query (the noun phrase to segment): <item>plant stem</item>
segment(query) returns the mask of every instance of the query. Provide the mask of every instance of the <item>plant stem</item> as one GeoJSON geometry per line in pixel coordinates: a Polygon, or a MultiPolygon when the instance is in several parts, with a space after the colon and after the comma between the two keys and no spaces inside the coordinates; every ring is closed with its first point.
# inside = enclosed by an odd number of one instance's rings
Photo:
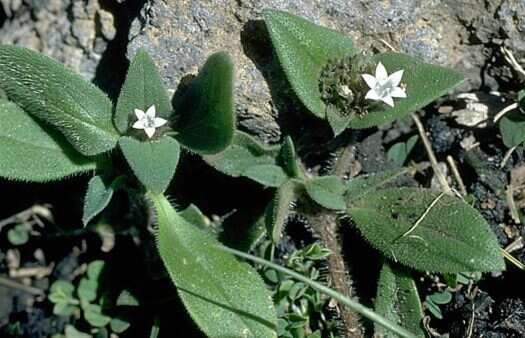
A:
{"type": "Polygon", "coordinates": [[[314,289],[334,299],[350,308],[354,311],[402,337],[409,338],[415,338],[416,336],[397,324],[383,317],[367,307],[346,297],[339,293],[298,273],[258,257],[233,249],[223,246],[216,246],[218,249],[246,259],[254,262],[258,264],[264,265],[288,275],[308,285],[314,289]]]}

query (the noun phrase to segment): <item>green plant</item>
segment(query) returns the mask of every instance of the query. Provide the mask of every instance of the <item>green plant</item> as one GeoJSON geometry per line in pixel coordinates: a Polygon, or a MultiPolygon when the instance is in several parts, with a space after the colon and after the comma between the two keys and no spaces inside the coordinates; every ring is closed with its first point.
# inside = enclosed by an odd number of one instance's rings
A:
{"type": "MultiPolygon", "coordinates": [[[[96,334],[122,333],[130,327],[131,322],[126,311],[122,309],[122,306],[138,306],[137,301],[126,291],[121,292],[120,296],[115,300],[110,299],[109,294],[110,290],[107,285],[107,281],[102,278],[105,267],[105,262],[96,259],[88,264],[85,272],[81,277],[74,281],[58,279],[51,286],[48,300],[54,304],[53,313],[59,316],[63,316],[67,317],[72,316],[82,318],[91,328],[90,332],[96,334]]],[[[66,329],[66,337],[72,334],[67,332],[73,329],[66,329]]]]}
{"type": "Polygon", "coordinates": [[[316,116],[328,120],[336,136],[348,127],[358,129],[380,125],[405,116],[425,106],[463,81],[463,76],[452,70],[424,63],[410,56],[398,53],[388,53],[369,55],[357,49],[350,38],[338,32],[313,24],[302,18],[278,10],[265,10],[264,17],[275,51],[293,90],[308,110],[316,116]],[[388,75],[387,71],[392,73],[384,83],[379,75],[388,75]],[[394,104],[393,97],[401,97],[394,104]],[[375,71],[376,77],[368,75],[375,71]]]}

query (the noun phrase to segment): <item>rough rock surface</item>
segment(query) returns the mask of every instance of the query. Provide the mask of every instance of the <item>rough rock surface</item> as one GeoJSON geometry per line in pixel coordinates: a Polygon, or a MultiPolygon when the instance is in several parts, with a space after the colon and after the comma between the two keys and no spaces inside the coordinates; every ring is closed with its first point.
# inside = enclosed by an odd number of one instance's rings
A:
{"type": "Polygon", "coordinates": [[[261,20],[262,8],[273,8],[285,10],[305,17],[315,22],[348,34],[360,47],[386,51],[389,46],[434,63],[452,67],[465,72],[471,80],[462,89],[476,88],[486,84],[492,89],[498,88],[491,74],[511,71],[508,66],[501,66],[501,57],[497,58],[497,52],[507,36],[512,38],[511,49],[525,52],[523,23],[515,19],[525,13],[524,5],[514,1],[505,2],[473,0],[464,1],[440,0],[425,1],[413,0],[372,1],[344,0],[313,1],[309,0],[292,1],[280,0],[263,1],[257,0],[212,0],[208,1],[150,0],[133,24],[130,34],[129,55],[133,55],[138,48],[145,48],[154,57],[170,87],[174,90],[182,78],[189,73],[195,73],[208,55],[219,50],[226,50],[233,56],[237,69],[237,112],[240,126],[257,134],[268,141],[276,141],[280,135],[283,115],[296,117],[302,108],[289,98],[292,94],[272,54],[272,48],[261,20]],[[493,64],[494,68],[488,69],[486,64],[493,64]]]}
{"type": "Polygon", "coordinates": [[[21,45],[42,51],[105,87],[116,91],[122,80],[127,63],[125,50],[130,58],[139,48],[146,48],[156,61],[169,87],[175,90],[183,77],[196,72],[210,54],[220,50],[227,50],[234,59],[237,70],[236,105],[239,125],[268,141],[276,141],[287,128],[299,130],[303,124],[312,123],[294,98],[273,53],[261,16],[262,8],[274,8],[286,10],[347,34],[361,47],[384,51],[391,47],[425,59],[430,62],[453,67],[466,73],[470,80],[462,90],[484,87],[495,90],[519,77],[505,61],[501,51],[502,45],[514,52],[519,62],[525,55],[525,5],[523,1],[479,0],[391,0],[387,1],[333,0],[320,1],[312,0],[212,0],[206,1],[186,0],[0,0],[0,42],[21,45]]]}

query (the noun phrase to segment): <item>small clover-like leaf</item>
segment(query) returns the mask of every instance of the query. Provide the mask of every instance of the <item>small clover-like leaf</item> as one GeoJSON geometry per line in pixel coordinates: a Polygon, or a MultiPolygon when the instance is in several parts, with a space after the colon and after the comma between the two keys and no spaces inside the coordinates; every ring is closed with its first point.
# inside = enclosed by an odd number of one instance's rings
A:
{"type": "Polygon", "coordinates": [[[18,246],[25,244],[29,241],[30,236],[29,231],[30,233],[30,228],[28,228],[28,226],[24,224],[18,224],[13,228],[8,231],[7,234],[8,241],[13,245],[18,246]]]}
{"type": "Polygon", "coordinates": [[[264,10],[264,17],[274,48],[290,84],[300,100],[312,113],[321,118],[325,117],[325,105],[321,99],[319,88],[319,78],[322,69],[329,60],[336,59],[353,54],[357,51],[354,47],[352,40],[348,37],[336,31],[317,25],[297,16],[279,10],[264,10]]]}
{"type": "Polygon", "coordinates": [[[406,142],[400,142],[393,145],[387,152],[387,157],[391,160],[397,165],[402,166],[406,161],[410,153],[416,144],[418,139],[418,135],[411,136],[406,142]]]}
{"type": "Polygon", "coordinates": [[[502,138],[504,143],[508,148],[512,148],[517,146],[521,144],[525,141],[525,114],[519,110],[516,109],[504,115],[501,119],[499,123],[499,127],[502,138]]]}
{"type": "Polygon", "coordinates": [[[91,326],[96,327],[103,327],[109,324],[112,318],[102,313],[102,309],[100,305],[92,304],[88,304],[83,308],[84,312],[84,318],[91,326]]]}
{"type": "Polygon", "coordinates": [[[350,123],[350,127],[356,129],[366,128],[391,122],[396,119],[404,117],[427,105],[439,97],[444,95],[465,80],[462,74],[450,69],[424,63],[413,57],[399,53],[386,53],[375,55],[374,59],[384,65],[389,73],[401,70],[403,70],[402,84],[405,88],[407,98],[396,99],[395,106],[391,107],[385,104],[375,105],[364,115],[354,118],[350,123]]]}
{"type": "MultiPolygon", "coordinates": [[[[384,262],[379,278],[377,296],[375,302],[375,308],[376,312],[385,318],[405,328],[419,337],[426,337],[425,333],[422,327],[423,312],[418,292],[414,281],[408,272],[392,263],[384,262]]],[[[393,338],[397,338],[397,335],[379,325],[375,325],[375,332],[378,337],[393,338]]]]}
{"type": "Polygon", "coordinates": [[[110,182],[107,177],[99,176],[95,176],[89,181],[86,195],[84,201],[83,216],[82,220],[85,226],[97,215],[107,207],[112,197],[118,181],[110,182]]]}
{"type": "Polygon", "coordinates": [[[15,180],[37,182],[42,182],[60,179],[96,169],[96,159],[85,157],[74,150],[64,137],[36,120],[13,103],[0,99],[0,119],[2,123],[0,130],[0,176],[8,179],[15,180]]]}
{"type": "Polygon", "coordinates": [[[259,275],[248,265],[239,262],[231,255],[215,247],[220,244],[210,235],[180,217],[164,196],[148,193],[156,212],[158,226],[157,243],[160,255],[169,274],[176,286],[178,292],[190,315],[203,332],[210,337],[277,337],[275,330],[277,320],[270,294],[259,275]]]}
{"type": "Polygon", "coordinates": [[[82,301],[90,303],[91,302],[95,301],[97,298],[98,282],[99,281],[86,278],[82,278],[80,281],[77,291],[79,297],[82,301]]]}
{"type": "Polygon", "coordinates": [[[221,52],[210,56],[196,78],[192,81],[185,93],[177,102],[175,108],[175,115],[176,123],[175,128],[178,133],[176,137],[182,145],[199,154],[213,154],[221,152],[228,147],[232,141],[235,127],[233,92],[233,83],[234,77],[233,64],[228,54],[221,52]]]}
{"type": "Polygon", "coordinates": [[[143,185],[148,189],[158,193],[164,192],[167,188],[176,170],[180,153],[180,147],[176,140],[170,137],[163,137],[152,141],[142,142],[136,139],[129,137],[122,137],[119,142],[120,147],[128,163],[136,176],[143,185]]]}
{"type": "Polygon", "coordinates": [[[460,199],[444,194],[438,194],[426,189],[410,188],[392,188],[367,193],[362,199],[351,201],[348,212],[364,237],[377,249],[392,260],[420,270],[447,273],[471,271],[502,271],[505,266],[496,237],[480,214],[472,207],[460,199]]]}
{"type": "Polygon", "coordinates": [[[297,181],[290,179],[277,188],[274,198],[268,206],[265,217],[265,221],[267,232],[274,243],[278,243],[282,235],[283,228],[289,215],[292,202],[298,197],[296,195],[297,181]]]}
{"type": "Polygon", "coordinates": [[[13,46],[0,46],[0,88],[6,93],[8,98],[29,113],[53,126],[61,132],[66,138],[78,151],[87,156],[96,155],[111,150],[116,146],[119,136],[113,124],[112,117],[112,103],[103,92],[54,60],[31,50],[13,46]]]}
{"type": "Polygon", "coordinates": [[[162,118],[167,119],[171,116],[172,110],[170,99],[162,80],[153,61],[146,51],[141,49],[136,54],[131,63],[117,103],[114,119],[116,128],[122,133],[126,133],[130,125],[136,118],[134,112],[136,108],[144,112],[150,107],[155,106],[157,115],[162,118]]]}
{"type": "Polygon", "coordinates": [[[306,191],[312,200],[313,200],[320,205],[328,209],[341,210],[346,209],[346,202],[344,196],[346,191],[346,187],[338,177],[334,176],[324,176],[311,179],[305,183],[306,191]]]}

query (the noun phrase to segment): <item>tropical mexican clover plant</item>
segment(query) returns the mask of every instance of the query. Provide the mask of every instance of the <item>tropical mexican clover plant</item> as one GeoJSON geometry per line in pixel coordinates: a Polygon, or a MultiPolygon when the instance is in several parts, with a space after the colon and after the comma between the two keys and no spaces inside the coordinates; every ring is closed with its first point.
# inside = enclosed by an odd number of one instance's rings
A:
{"type": "MultiPolygon", "coordinates": [[[[259,275],[251,267],[236,260],[232,254],[215,249],[218,243],[212,235],[200,229],[177,212],[164,195],[177,167],[181,147],[193,153],[210,155],[224,150],[231,143],[235,123],[233,111],[233,66],[228,54],[219,53],[212,55],[173,106],[153,62],[145,51],[139,51],[132,61],[116,105],[100,90],[53,60],[31,50],[10,46],[0,46],[0,90],[4,94],[0,100],[0,118],[2,122],[0,133],[0,176],[11,180],[31,182],[49,182],[88,172],[95,174],[89,182],[85,199],[83,221],[87,224],[108,205],[115,191],[129,185],[136,191],[133,176],[140,182],[138,190],[150,203],[156,215],[157,227],[157,245],[164,264],[188,312],[204,333],[212,337],[275,337],[276,318],[271,296],[259,275]],[[122,172],[115,164],[121,152],[131,170],[122,172]]],[[[53,301],[60,307],[71,305],[58,296],[57,285],[53,290],[53,301]]],[[[84,312],[94,308],[92,304],[84,307],[84,312]]],[[[68,285],[68,295],[72,296],[73,288],[68,285]]]]}
{"type": "MultiPolygon", "coordinates": [[[[455,197],[450,191],[439,193],[426,188],[403,187],[392,188],[392,181],[409,172],[408,168],[353,178],[346,182],[337,176],[316,176],[308,172],[297,157],[292,140],[287,136],[281,146],[266,146],[244,133],[236,132],[232,145],[222,152],[204,156],[205,161],[219,170],[234,177],[247,177],[265,186],[275,188],[274,197],[262,217],[267,232],[276,245],[281,239],[283,228],[292,209],[298,213],[309,213],[313,203],[322,208],[333,211],[343,220],[349,218],[367,241],[384,256],[385,260],[379,279],[375,308],[378,313],[422,337],[426,336],[422,327],[423,312],[413,276],[416,271],[450,274],[477,272],[500,271],[504,269],[504,263],[497,240],[482,216],[462,198],[455,197]]],[[[414,112],[441,96],[464,80],[461,74],[445,68],[427,64],[407,55],[396,53],[369,55],[358,50],[349,38],[335,31],[318,26],[303,19],[281,11],[265,10],[264,17],[275,51],[290,85],[306,108],[317,117],[328,120],[336,136],[348,128],[367,128],[390,122],[414,112]]],[[[254,242],[262,232],[257,222],[245,232],[254,242]]],[[[382,336],[397,336],[377,326],[376,331],[382,336]]]]}

